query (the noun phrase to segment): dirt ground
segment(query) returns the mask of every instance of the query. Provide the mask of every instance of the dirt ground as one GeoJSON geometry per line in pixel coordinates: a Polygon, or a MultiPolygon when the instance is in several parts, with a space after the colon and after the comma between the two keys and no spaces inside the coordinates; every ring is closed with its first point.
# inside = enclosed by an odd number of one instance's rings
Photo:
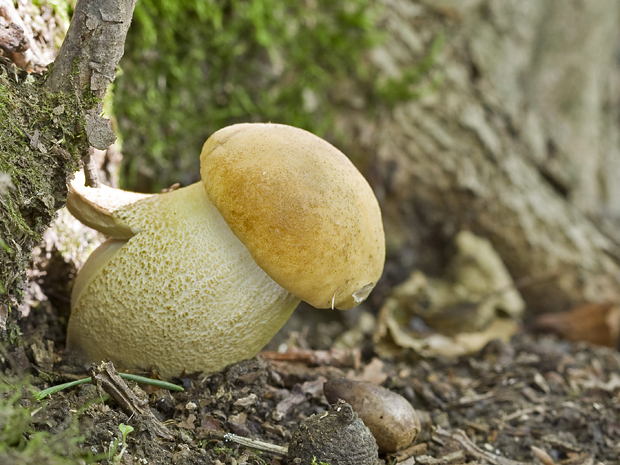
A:
{"type": "MultiPolygon", "coordinates": [[[[404,396],[415,407],[423,428],[413,446],[398,454],[380,455],[381,464],[437,464],[485,463],[496,464],[620,464],[620,354],[615,350],[583,344],[568,343],[551,336],[537,336],[522,332],[508,344],[492,341],[480,353],[456,359],[421,359],[409,353],[398,360],[380,360],[368,338],[360,344],[361,362],[358,367],[286,361],[257,358],[233,365],[216,374],[190,376],[175,381],[186,389],[180,393],[127,381],[129,388],[163,425],[163,434],[145,416],[129,415],[111,398],[91,383],[64,390],[41,402],[24,393],[20,405],[33,409],[34,430],[47,431],[56,436],[70,432],[81,435],[77,450],[94,455],[101,464],[228,464],[288,464],[285,456],[257,451],[224,439],[225,432],[285,446],[302,419],[330,408],[321,388],[326,380],[343,377],[370,380],[404,396]],[[129,424],[135,429],[126,436],[126,449],[120,457],[121,430],[120,424],[129,424]]],[[[38,389],[88,376],[88,367],[64,353],[64,329],[66,317],[48,302],[33,307],[23,322],[24,342],[5,365],[5,375],[21,371],[31,374],[31,383],[38,389]]],[[[299,309],[270,346],[271,350],[286,342],[308,350],[328,350],[330,342],[350,325],[353,319],[328,311],[311,320],[307,309],[299,309]]],[[[328,354],[326,361],[337,364],[328,354]]]]}

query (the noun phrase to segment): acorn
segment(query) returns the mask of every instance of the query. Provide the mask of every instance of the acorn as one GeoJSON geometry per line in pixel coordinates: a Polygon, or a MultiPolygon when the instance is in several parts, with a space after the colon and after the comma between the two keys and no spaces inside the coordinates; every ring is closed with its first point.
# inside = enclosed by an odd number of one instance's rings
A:
{"type": "Polygon", "coordinates": [[[391,453],[405,448],[410,445],[420,432],[421,426],[419,419],[414,409],[406,399],[398,394],[383,387],[363,382],[354,381],[346,379],[328,380],[324,385],[324,393],[329,403],[334,403],[342,399],[350,404],[359,417],[370,430],[374,436],[381,452],[391,453]]]}
{"type": "Polygon", "coordinates": [[[378,465],[378,448],[375,438],[350,405],[340,399],[330,410],[321,414],[315,414],[302,421],[293,435],[288,447],[288,458],[290,463],[308,465],[315,463],[326,463],[336,465],[378,465]]]}

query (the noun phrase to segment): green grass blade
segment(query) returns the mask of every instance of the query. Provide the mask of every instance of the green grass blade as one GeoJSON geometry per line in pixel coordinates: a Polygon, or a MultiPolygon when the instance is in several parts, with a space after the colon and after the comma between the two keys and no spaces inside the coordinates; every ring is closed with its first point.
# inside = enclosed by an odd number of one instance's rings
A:
{"type": "MultiPolygon", "coordinates": [[[[133,381],[144,384],[151,385],[174,391],[184,391],[184,388],[178,385],[164,381],[149,378],[137,375],[125,373],[119,373],[119,376],[124,379],[133,381]]],[[[51,387],[34,394],[35,400],[41,400],[52,394],[62,390],[82,384],[92,382],[92,377],[82,379],[65,383],[51,387]]]]}

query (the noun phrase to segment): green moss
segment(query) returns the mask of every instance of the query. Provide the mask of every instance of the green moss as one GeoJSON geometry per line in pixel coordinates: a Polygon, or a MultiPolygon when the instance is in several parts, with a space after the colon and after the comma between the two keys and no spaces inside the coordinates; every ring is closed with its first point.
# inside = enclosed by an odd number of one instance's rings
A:
{"type": "Polygon", "coordinates": [[[0,248],[0,281],[5,293],[0,295],[0,303],[9,304],[7,294],[19,299],[25,272],[29,264],[32,249],[50,223],[56,212],[66,202],[67,180],[79,166],[79,154],[85,147],[86,142],[82,136],[75,137],[76,125],[80,123],[82,110],[75,98],[67,95],[48,95],[41,87],[42,80],[7,65],[0,65],[0,171],[10,176],[12,185],[6,194],[0,196],[0,233],[4,246],[0,248]]]}
{"type": "Polygon", "coordinates": [[[53,434],[37,427],[34,409],[27,406],[30,405],[28,391],[33,388],[26,382],[10,383],[5,380],[0,379],[0,464],[11,464],[36,465],[42,464],[51,465],[71,465],[91,461],[92,454],[87,454],[80,450],[77,424],[72,425],[63,431],[53,434]]]}
{"type": "Polygon", "coordinates": [[[114,106],[124,144],[125,179],[131,188],[156,189],[176,182],[191,183],[198,177],[198,157],[202,144],[211,133],[226,125],[241,121],[271,121],[294,125],[324,136],[329,134],[334,124],[333,94],[341,83],[352,80],[370,83],[374,72],[362,55],[381,40],[377,24],[378,10],[373,0],[316,0],[309,2],[294,0],[207,0],[199,2],[188,0],[141,0],[137,5],[121,65],[122,73],[117,80],[114,106]]]}

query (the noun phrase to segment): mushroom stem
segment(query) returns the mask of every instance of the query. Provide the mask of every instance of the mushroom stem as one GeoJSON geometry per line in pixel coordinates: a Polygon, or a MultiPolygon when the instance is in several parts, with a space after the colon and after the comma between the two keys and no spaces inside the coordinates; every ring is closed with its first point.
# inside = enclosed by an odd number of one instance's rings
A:
{"type": "Polygon", "coordinates": [[[72,302],[72,313],[68,330],[68,346],[82,350],[89,360],[112,359],[118,366],[148,368],[155,363],[162,377],[169,378],[185,372],[216,371],[231,363],[254,356],[275,334],[289,317],[300,300],[271,279],[254,261],[245,246],[237,239],[206,195],[201,183],[196,184],[168,193],[149,197],[114,211],[113,215],[121,222],[140,232],[127,240],[106,242],[94,253],[78,276],[72,302]],[[176,350],[169,350],[172,342],[176,350]]]}
{"type": "Polygon", "coordinates": [[[109,238],[96,249],[91,254],[80,270],[74,282],[70,301],[75,302],[78,298],[100,271],[116,254],[127,242],[127,240],[109,238]]]}

